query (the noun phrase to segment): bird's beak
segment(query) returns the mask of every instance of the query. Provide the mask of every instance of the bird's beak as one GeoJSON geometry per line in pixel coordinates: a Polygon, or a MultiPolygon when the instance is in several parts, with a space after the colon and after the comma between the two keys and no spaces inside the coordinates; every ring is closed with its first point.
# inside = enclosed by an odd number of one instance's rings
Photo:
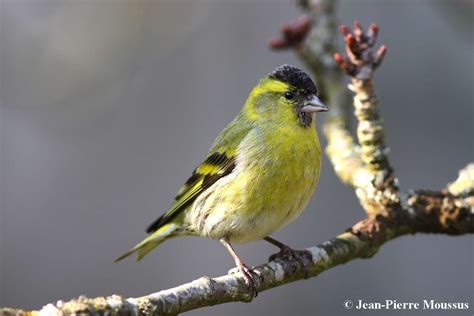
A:
{"type": "Polygon", "coordinates": [[[323,112],[328,111],[328,110],[327,106],[323,104],[321,100],[315,95],[311,95],[308,99],[306,99],[303,106],[301,110],[303,112],[310,113],[319,112],[323,112]]]}

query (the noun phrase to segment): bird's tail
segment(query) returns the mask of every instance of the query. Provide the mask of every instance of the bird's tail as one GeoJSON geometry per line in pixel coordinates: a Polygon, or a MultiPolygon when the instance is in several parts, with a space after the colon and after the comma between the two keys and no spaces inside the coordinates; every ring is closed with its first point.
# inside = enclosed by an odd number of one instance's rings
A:
{"type": "Polygon", "coordinates": [[[135,253],[137,254],[136,260],[139,261],[147,254],[164,241],[175,236],[179,226],[174,223],[170,223],[164,225],[154,232],[148,236],[141,242],[116,259],[115,262],[120,261],[129,256],[135,253]]]}

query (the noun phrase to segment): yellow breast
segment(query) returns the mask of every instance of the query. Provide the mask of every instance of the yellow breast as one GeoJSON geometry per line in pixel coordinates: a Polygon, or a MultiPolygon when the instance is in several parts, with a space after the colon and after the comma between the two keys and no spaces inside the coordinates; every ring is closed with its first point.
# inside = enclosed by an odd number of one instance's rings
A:
{"type": "Polygon", "coordinates": [[[309,128],[299,127],[297,129],[276,125],[250,131],[239,147],[238,152],[236,169],[228,176],[215,183],[208,192],[197,199],[192,208],[190,220],[199,234],[217,239],[225,236],[229,237],[231,241],[243,243],[261,239],[282,228],[298,216],[309,202],[319,177],[321,158],[320,146],[314,126],[309,128]]]}

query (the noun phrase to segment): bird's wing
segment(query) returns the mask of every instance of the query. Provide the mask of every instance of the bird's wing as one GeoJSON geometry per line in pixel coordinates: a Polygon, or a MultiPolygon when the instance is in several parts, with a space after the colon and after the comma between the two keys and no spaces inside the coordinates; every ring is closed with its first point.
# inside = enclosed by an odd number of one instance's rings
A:
{"type": "Polygon", "coordinates": [[[228,175],[235,169],[237,148],[242,140],[248,133],[251,128],[248,124],[244,124],[234,121],[227,128],[223,130],[215,141],[207,157],[193,172],[191,176],[181,188],[175,198],[175,202],[168,211],[147,227],[146,232],[151,233],[155,231],[172,220],[194,202],[199,195],[214,184],[218,180],[228,175]]]}

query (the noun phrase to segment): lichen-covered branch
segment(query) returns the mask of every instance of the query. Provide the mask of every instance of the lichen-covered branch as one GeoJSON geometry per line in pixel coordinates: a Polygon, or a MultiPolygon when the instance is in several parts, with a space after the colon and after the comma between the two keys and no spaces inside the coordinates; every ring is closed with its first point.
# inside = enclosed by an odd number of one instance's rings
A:
{"type": "MultiPolygon", "coordinates": [[[[315,277],[322,272],[355,259],[372,257],[385,242],[402,235],[418,233],[434,233],[454,235],[474,233],[474,196],[454,196],[446,189],[438,192],[420,190],[402,198],[405,208],[399,209],[393,217],[380,216],[363,219],[345,232],[318,246],[308,248],[312,256],[312,262],[308,268],[308,277],[315,277]]],[[[192,282],[170,289],[137,298],[126,298],[116,295],[94,298],[81,297],[67,302],[60,301],[47,305],[38,311],[27,311],[12,309],[0,309],[0,315],[6,316],[29,315],[105,315],[109,314],[128,315],[173,315],[199,308],[236,301],[249,302],[252,298],[252,293],[247,287],[240,271],[216,278],[203,277],[192,282]]],[[[260,292],[295,281],[303,279],[305,274],[299,262],[291,259],[276,261],[272,261],[256,267],[263,275],[262,280],[257,280],[257,288],[260,292]]],[[[473,182],[464,181],[466,171],[472,181],[474,175],[472,167],[464,170],[454,183],[463,182],[462,191],[474,189],[473,182]]]]}
{"type": "Polygon", "coordinates": [[[460,171],[457,179],[453,182],[449,184],[447,188],[449,192],[453,195],[462,196],[468,196],[474,194],[474,163],[470,163],[470,164],[460,171]]]}
{"type": "MultiPolygon", "coordinates": [[[[337,25],[335,15],[336,2],[329,0],[308,0],[299,2],[306,15],[297,21],[305,21],[305,25],[311,25],[312,29],[298,27],[296,22],[284,24],[281,37],[270,40],[270,47],[277,50],[285,48],[292,48],[306,65],[313,72],[318,84],[323,100],[329,105],[330,111],[325,117],[323,131],[328,141],[326,152],[333,166],[336,173],[343,182],[353,187],[363,207],[368,214],[375,215],[384,210],[384,206],[379,205],[388,197],[397,201],[397,195],[380,193],[380,183],[384,183],[384,179],[392,179],[393,184],[397,183],[395,178],[387,176],[389,172],[382,168],[371,168],[369,153],[386,152],[384,145],[383,141],[381,123],[377,126],[380,121],[373,91],[372,72],[375,68],[374,55],[369,51],[357,56],[365,55],[368,61],[364,63],[358,60],[353,61],[361,67],[349,62],[338,63],[345,71],[360,78],[354,78],[352,86],[358,87],[353,98],[357,116],[359,120],[358,128],[360,145],[356,143],[349,129],[349,115],[351,111],[348,90],[344,89],[342,73],[334,59],[337,25]],[[287,34],[297,34],[298,41],[293,41],[287,34]],[[364,72],[365,76],[362,80],[360,73],[364,72]],[[379,143],[373,142],[380,139],[379,143]],[[308,34],[307,39],[303,36],[308,34]]],[[[365,48],[371,49],[375,41],[376,32],[371,31],[370,47],[360,42],[367,39],[358,28],[358,36],[350,35],[347,28],[343,28],[347,42],[353,50],[365,48]]],[[[373,165],[389,167],[387,158],[385,163],[373,165]]],[[[351,49],[347,49],[351,56],[355,56],[351,49]]],[[[380,63],[382,58],[377,58],[377,67],[380,63]]],[[[344,60],[343,56],[337,55],[344,60]]]]}
{"type": "Polygon", "coordinates": [[[336,1],[322,0],[307,0],[299,2],[306,14],[305,25],[313,25],[313,30],[309,31],[305,28],[298,28],[295,23],[284,24],[281,37],[273,40],[269,43],[273,49],[292,48],[317,78],[324,78],[323,85],[318,82],[323,97],[330,107],[330,112],[323,126],[323,130],[328,142],[326,151],[336,173],[344,183],[351,185],[368,215],[373,217],[379,214],[388,215],[388,210],[399,208],[398,182],[389,163],[384,137],[384,129],[379,111],[373,83],[374,70],[381,64],[386,52],[385,45],[374,51],[374,47],[378,33],[378,27],[374,24],[364,33],[359,23],[355,21],[353,33],[345,25],[340,28],[345,40],[346,58],[335,52],[335,37],[337,30],[334,12],[336,1]],[[357,119],[357,132],[358,144],[356,144],[349,130],[348,113],[350,109],[346,90],[342,88],[342,72],[337,69],[338,65],[351,79],[350,89],[353,93],[354,112],[357,119]],[[299,34],[298,41],[292,41],[286,34],[299,34]],[[306,39],[302,35],[310,34],[306,39]],[[286,45],[271,45],[277,43],[286,45]]]}
{"type": "Polygon", "coordinates": [[[356,188],[356,192],[364,208],[370,217],[379,214],[389,215],[390,211],[398,208],[400,201],[398,193],[398,181],[395,177],[387,156],[388,150],[385,144],[384,128],[378,106],[378,101],[375,93],[373,76],[375,71],[381,64],[386,52],[386,47],[382,45],[378,50],[374,52],[374,46],[376,42],[378,31],[377,25],[372,24],[367,32],[363,31],[360,25],[356,20],[352,34],[346,25],[340,28],[345,40],[346,58],[338,53],[333,54],[342,71],[350,77],[351,81],[349,88],[354,94],[353,100],[355,117],[357,118],[357,136],[360,147],[360,158],[363,163],[367,178],[356,188]]]}
{"type": "MultiPolygon", "coordinates": [[[[346,26],[340,29],[345,39],[346,58],[335,52],[335,38],[337,31],[334,0],[298,0],[299,4],[306,14],[296,21],[282,25],[281,37],[272,39],[268,45],[273,49],[292,48],[316,76],[322,97],[331,109],[324,123],[323,131],[328,141],[326,152],[339,179],[353,188],[368,216],[338,236],[318,246],[308,248],[312,257],[312,262],[305,273],[300,262],[293,258],[278,259],[256,267],[262,274],[263,278],[255,283],[259,292],[307,277],[314,277],[322,272],[355,259],[372,257],[384,243],[401,235],[420,233],[433,233],[451,235],[474,234],[474,162],[461,170],[458,178],[441,191],[421,189],[403,194],[399,193],[398,182],[388,159],[384,128],[374,88],[373,73],[381,63],[386,51],[384,46],[377,50],[373,50],[378,31],[377,25],[372,25],[365,34],[359,23],[355,22],[353,33],[346,26]],[[353,109],[357,122],[357,144],[349,129],[351,106],[350,97],[342,82],[342,72],[350,77],[349,89],[353,92],[353,109]]],[[[107,297],[89,298],[83,297],[67,302],[60,301],[47,305],[38,311],[27,311],[11,309],[0,309],[0,315],[174,315],[198,308],[237,301],[248,302],[253,299],[253,292],[248,289],[240,272],[235,272],[216,278],[203,277],[190,283],[142,297],[127,299],[117,295],[107,297]]]]}

